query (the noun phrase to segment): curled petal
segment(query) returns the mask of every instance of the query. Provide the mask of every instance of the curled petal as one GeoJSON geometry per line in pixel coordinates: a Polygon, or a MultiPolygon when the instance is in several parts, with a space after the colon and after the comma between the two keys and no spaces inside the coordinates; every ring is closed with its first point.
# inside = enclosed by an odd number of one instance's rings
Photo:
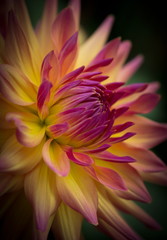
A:
{"type": "Polygon", "coordinates": [[[93,160],[89,155],[77,152],[73,152],[71,148],[68,148],[66,151],[66,153],[69,159],[73,161],[73,162],[82,166],[87,166],[92,164],[93,162],[93,160]]]}
{"type": "Polygon", "coordinates": [[[66,154],[59,145],[60,144],[57,144],[55,140],[49,139],[44,145],[42,152],[43,153],[43,157],[45,162],[51,169],[53,171],[59,175],[60,176],[64,176],[68,175],[68,174],[70,170],[70,165],[68,157],[67,158],[66,154]]]}
{"type": "Polygon", "coordinates": [[[45,231],[50,217],[56,210],[60,202],[57,192],[56,187],[56,181],[55,176],[53,173],[45,164],[41,163],[32,171],[25,176],[25,181],[24,186],[26,195],[30,201],[34,209],[38,229],[42,230],[40,231],[45,231]]]}
{"type": "Polygon", "coordinates": [[[73,209],[80,213],[91,223],[95,225],[97,224],[97,213],[96,215],[97,207],[97,194],[95,186],[93,181],[85,172],[82,168],[76,165],[71,165],[71,170],[68,176],[61,178],[63,177],[57,177],[57,185],[58,191],[60,196],[63,201],[64,202],[73,209]]]}
{"type": "Polygon", "coordinates": [[[29,113],[9,113],[8,115],[7,113],[6,119],[9,121],[14,121],[15,124],[17,129],[16,130],[16,136],[19,142],[20,143],[25,146],[28,147],[33,147],[39,145],[39,144],[42,140],[44,138],[45,132],[45,127],[41,126],[38,118],[36,115],[29,113]]]}

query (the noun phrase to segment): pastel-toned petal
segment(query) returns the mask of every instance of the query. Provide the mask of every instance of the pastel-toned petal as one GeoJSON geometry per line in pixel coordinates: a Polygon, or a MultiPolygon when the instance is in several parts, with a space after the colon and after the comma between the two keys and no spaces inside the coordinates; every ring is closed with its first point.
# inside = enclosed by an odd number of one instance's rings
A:
{"type": "Polygon", "coordinates": [[[70,7],[72,8],[74,16],[75,22],[77,29],[79,27],[80,19],[80,4],[81,6],[80,0],[70,0],[70,7]]]}
{"type": "Polygon", "coordinates": [[[7,62],[8,63],[14,66],[23,72],[27,76],[30,81],[36,85],[38,85],[40,80],[39,69],[34,62],[34,60],[31,55],[31,50],[28,43],[26,38],[20,26],[16,17],[12,11],[9,12],[8,23],[8,28],[7,35],[5,43],[5,58],[7,62]]]}
{"type": "Polygon", "coordinates": [[[77,152],[75,152],[71,149],[73,148],[68,148],[66,151],[66,153],[69,159],[73,161],[73,162],[82,166],[88,166],[92,164],[93,163],[93,159],[88,155],[83,153],[77,152]]]}
{"type": "Polygon", "coordinates": [[[57,177],[57,186],[59,194],[64,203],[65,203],[70,207],[82,214],[89,222],[95,225],[97,224],[97,213],[96,215],[97,207],[97,194],[95,186],[93,180],[84,172],[82,168],[77,165],[73,164],[73,166],[71,163],[71,169],[69,174],[65,177],[57,177]]]}
{"type": "Polygon", "coordinates": [[[153,173],[155,172],[151,173],[153,172],[147,173],[149,172],[145,173],[144,172],[142,173],[141,174],[143,179],[146,181],[153,183],[167,186],[167,169],[166,169],[162,172],[157,172],[153,173]]]}
{"type": "Polygon", "coordinates": [[[110,17],[107,17],[97,30],[81,45],[78,56],[76,66],[77,67],[84,65],[88,65],[93,58],[97,55],[105,43],[109,35],[110,30],[112,26],[114,19],[112,16],[108,16],[110,17]]]}
{"type": "Polygon", "coordinates": [[[55,219],[52,226],[52,230],[56,238],[63,240],[67,239],[70,240],[76,240],[80,239],[81,226],[82,222],[82,217],[79,213],[75,211],[71,208],[66,205],[67,204],[61,203],[56,213],[55,219]]]}
{"type": "Polygon", "coordinates": [[[121,82],[125,82],[130,79],[130,78],[138,69],[141,65],[143,61],[143,56],[139,55],[129,62],[124,66],[122,68],[118,74],[116,78],[116,81],[121,82]]]}
{"type": "Polygon", "coordinates": [[[64,150],[57,144],[55,140],[49,139],[45,144],[42,151],[43,157],[45,162],[51,169],[53,171],[59,175],[60,176],[64,176],[68,175],[68,174],[70,170],[70,165],[69,160],[64,150]]]}
{"type": "MultiPolygon", "coordinates": [[[[127,139],[127,143],[128,143],[134,146],[147,148],[151,148],[158,144],[167,139],[167,124],[164,124],[158,123],[154,121],[141,116],[133,115],[132,120],[134,122],[134,126],[131,127],[131,130],[137,134],[132,138],[127,139]]],[[[129,116],[126,116],[126,119],[124,116],[124,120],[129,119],[129,116]]]]}
{"type": "Polygon", "coordinates": [[[135,168],[141,171],[148,172],[154,172],[163,171],[165,167],[165,164],[152,152],[144,148],[143,148],[136,146],[136,147],[127,143],[120,143],[116,144],[113,144],[113,146],[111,148],[112,153],[122,155],[128,154],[126,155],[130,156],[136,160],[132,165],[135,168]]]}
{"type": "Polygon", "coordinates": [[[127,188],[127,191],[119,191],[115,190],[115,194],[116,194],[122,198],[140,201],[145,202],[150,202],[151,200],[151,198],[145,186],[141,177],[137,171],[127,163],[121,164],[123,163],[117,163],[117,164],[109,162],[98,160],[96,160],[96,164],[99,166],[108,168],[113,170],[117,172],[124,181],[125,184],[127,188]]]}
{"type": "Polygon", "coordinates": [[[150,216],[141,208],[136,204],[132,201],[128,200],[128,201],[117,197],[112,190],[107,190],[107,194],[110,200],[115,207],[121,211],[131,215],[135,217],[145,224],[148,227],[154,229],[159,229],[161,228],[159,224],[150,216]]]}
{"type": "Polygon", "coordinates": [[[120,70],[125,62],[129,54],[131,47],[131,42],[129,41],[123,41],[119,46],[117,53],[110,67],[110,68],[107,69],[107,74],[111,77],[104,82],[105,83],[115,82],[118,74],[120,70]]]}
{"type": "Polygon", "coordinates": [[[25,193],[27,197],[31,203],[34,209],[38,229],[42,230],[40,231],[45,231],[46,228],[50,217],[56,210],[59,204],[60,204],[60,200],[56,189],[56,181],[54,173],[43,163],[41,163],[32,171],[25,176],[24,189],[25,187],[25,193]]]}
{"type": "Polygon", "coordinates": [[[42,143],[33,149],[25,147],[18,143],[17,139],[13,136],[12,136],[2,145],[2,149],[0,155],[0,168],[1,172],[18,173],[24,174],[25,173],[32,170],[40,161],[42,157],[42,154],[41,154],[43,143],[42,143]]]}
{"type": "Polygon", "coordinates": [[[14,176],[10,174],[1,173],[0,176],[0,196],[4,195],[6,193],[20,190],[22,188],[23,184],[23,177],[21,176],[14,176]]]}
{"type": "Polygon", "coordinates": [[[42,56],[44,56],[50,51],[53,49],[53,44],[50,37],[47,37],[51,35],[51,33],[52,25],[56,16],[57,8],[57,0],[48,0],[44,2],[46,3],[45,4],[43,14],[41,19],[36,28],[36,33],[40,47],[42,54],[42,56]]]}
{"type": "Polygon", "coordinates": [[[102,184],[112,189],[121,190],[126,190],[126,187],[123,180],[119,175],[118,173],[111,169],[94,165],[95,166],[85,167],[85,169],[94,179],[98,181],[102,184]]]}
{"type": "Polygon", "coordinates": [[[112,227],[127,239],[136,240],[140,239],[137,235],[128,225],[119,214],[115,207],[112,205],[104,190],[103,191],[101,187],[99,188],[98,197],[98,217],[104,220],[108,225],[112,227]]]}
{"type": "Polygon", "coordinates": [[[57,17],[54,22],[52,26],[52,38],[54,45],[55,48],[57,53],[59,54],[62,48],[69,38],[76,32],[76,27],[73,12],[71,8],[70,7],[65,9],[57,16],[57,17]],[[68,24],[68,28],[66,27],[68,24]]]}
{"type": "Polygon", "coordinates": [[[77,47],[78,33],[76,32],[66,41],[61,50],[59,56],[58,56],[61,68],[61,75],[64,75],[70,71],[74,66],[76,58],[77,52],[77,47]]]}
{"type": "Polygon", "coordinates": [[[160,96],[157,94],[151,93],[147,93],[145,94],[144,94],[140,96],[135,100],[131,102],[128,102],[124,105],[129,107],[129,111],[132,113],[140,113],[145,114],[150,112],[155,108],[158,103],[160,99],[160,96]]]}
{"type": "Polygon", "coordinates": [[[32,85],[26,77],[26,76],[22,74],[15,68],[11,66],[6,64],[2,64],[0,67],[0,93],[8,100],[16,104],[24,106],[33,104],[35,102],[36,98],[36,92],[32,85]]]}
{"type": "Polygon", "coordinates": [[[32,113],[28,113],[8,113],[6,117],[7,121],[14,121],[15,124],[17,129],[16,130],[16,135],[18,142],[27,147],[33,147],[39,145],[43,138],[44,138],[45,132],[45,127],[41,125],[38,117],[32,113]]]}

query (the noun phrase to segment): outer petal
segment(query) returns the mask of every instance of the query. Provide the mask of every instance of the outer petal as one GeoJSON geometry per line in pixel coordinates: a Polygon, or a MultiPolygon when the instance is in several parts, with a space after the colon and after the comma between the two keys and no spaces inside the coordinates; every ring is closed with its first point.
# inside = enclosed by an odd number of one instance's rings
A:
{"type": "Polygon", "coordinates": [[[114,144],[111,148],[111,150],[113,153],[122,155],[126,154],[136,159],[136,162],[133,163],[132,166],[141,171],[148,172],[154,172],[163,171],[165,168],[165,164],[152,152],[146,149],[138,147],[133,146],[127,143],[117,143],[119,144],[114,144]]]}
{"type": "Polygon", "coordinates": [[[55,212],[60,202],[59,199],[58,194],[56,190],[56,181],[54,173],[43,163],[39,165],[32,171],[25,176],[25,192],[28,198],[32,204],[35,212],[35,215],[38,228],[42,231],[46,229],[50,216],[55,212]]]}
{"type": "Polygon", "coordinates": [[[107,196],[105,191],[100,188],[99,187],[98,200],[99,198],[98,209],[98,214],[99,218],[101,218],[108,224],[112,227],[121,235],[125,237],[125,239],[129,239],[134,240],[140,239],[137,235],[126,223],[121,217],[115,208],[111,203],[107,196]]]}
{"type": "Polygon", "coordinates": [[[42,143],[38,146],[32,149],[31,148],[27,148],[18,143],[17,138],[16,140],[15,136],[12,136],[3,144],[2,149],[0,155],[0,168],[1,172],[21,173],[22,174],[26,173],[26,172],[30,171],[38,164],[42,157],[41,154],[43,143],[42,143]]]}
{"type": "Polygon", "coordinates": [[[44,2],[46,3],[45,4],[42,18],[38,25],[37,24],[36,32],[40,47],[43,56],[44,56],[50,51],[53,49],[53,44],[50,37],[49,37],[51,34],[51,28],[53,23],[56,16],[57,8],[57,0],[48,0],[44,2]]]}
{"type": "Polygon", "coordinates": [[[36,85],[38,85],[40,80],[39,69],[34,62],[34,60],[31,55],[31,50],[24,34],[19,24],[17,19],[12,11],[9,12],[8,24],[8,28],[7,35],[5,43],[5,57],[7,62],[16,67],[19,69],[21,69],[30,80],[30,81],[36,85]]]}
{"type": "Polygon", "coordinates": [[[76,240],[80,239],[81,226],[82,222],[82,216],[77,212],[63,203],[62,203],[58,209],[57,213],[56,214],[55,219],[52,226],[53,233],[56,235],[54,236],[60,240],[67,240],[65,239],[72,240],[76,240]]]}
{"type": "Polygon", "coordinates": [[[49,139],[45,144],[43,148],[43,157],[46,164],[56,173],[60,176],[64,176],[68,175],[68,174],[70,170],[70,163],[68,158],[65,152],[60,146],[61,145],[57,144],[55,140],[49,139]]]}
{"type": "Polygon", "coordinates": [[[167,186],[167,168],[166,170],[162,172],[152,173],[143,173],[141,174],[143,179],[146,181],[153,183],[154,183],[167,186]]]}
{"type": "Polygon", "coordinates": [[[52,29],[52,39],[54,43],[55,48],[57,53],[59,53],[66,42],[76,31],[76,29],[74,17],[73,12],[71,8],[66,8],[59,14],[53,24],[52,29]],[[68,28],[67,26],[68,24],[68,28]]]}
{"type": "Polygon", "coordinates": [[[8,121],[14,121],[15,124],[17,129],[16,131],[16,135],[19,142],[25,146],[28,147],[32,147],[36,146],[41,142],[44,137],[45,133],[45,127],[40,124],[39,119],[37,116],[31,113],[9,113],[6,118],[7,118],[8,121]]]}
{"type": "Polygon", "coordinates": [[[15,68],[11,66],[6,64],[2,64],[0,67],[0,91],[2,95],[10,101],[16,104],[24,106],[33,104],[35,102],[36,98],[36,92],[32,85],[26,77],[22,74],[15,68]]]}
{"type": "MultiPolygon", "coordinates": [[[[127,140],[127,144],[128,143],[134,146],[147,148],[151,148],[155,146],[163,141],[167,139],[167,124],[161,124],[141,116],[134,116],[134,114],[132,118],[131,116],[131,120],[135,123],[134,126],[131,127],[131,130],[137,134],[131,139],[131,138],[127,140]]],[[[129,116],[125,116],[127,117],[122,119],[120,117],[119,121],[123,121],[129,119],[129,116]]]]}
{"type": "Polygon", "coordinates": [[[110,17],[106,18],[99,28],[98,28],[90,38],[84,42],[80,49],[76,65],[76,67],[79,67],[83,65],[88,65],[90,62],[97,54],[101,49],[105,43],[108,37],[111,27],[113,23],[114,19],[112,16],[108,16],[110,17]]]}
{"type": "Polygon", "coordinates": [[[63,177],[57,177],[57,183],[58,191],[62,200],[69,206],[75,210],[81,213],[87,220],[93,224],[97,225],[97,217],[96,213],[97,207],[97,195],[95,186],[91,178],[83,171],[82,167],[77,166],[73,164],[73,166],[71,163],[71,170],[68,176],[61,178],[63,177]]]}
{"type": "Polygon", "coordinates": [[[20,190],[20,189],[23,185],[23,177],[21,176],[12,176],[11,174],[7,174],[1,173],[0,176],[0,196],[1,196],[6,193],[15,191],[20,190]]]}

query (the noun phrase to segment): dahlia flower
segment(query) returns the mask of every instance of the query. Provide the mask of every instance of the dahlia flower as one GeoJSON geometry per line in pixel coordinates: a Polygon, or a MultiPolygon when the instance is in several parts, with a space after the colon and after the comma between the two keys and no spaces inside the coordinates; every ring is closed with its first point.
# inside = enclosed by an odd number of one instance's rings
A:
{"type": "Polygon", "coordinates": [[[113,21],[113,16],[108,16],[96,31],[86,40],[82,42],[82,34],[79,30],[80,0],[71,0],[68,7],[57,14],[57,0],[47,0],[42,17],[34,31],[32,27],[24,1],[4,1],[4,9],[2,9],[0,28],[1,32],[0,39],[0,117],[1,121],[0,148],[0,182],[1,196],[0,201],[1,207],[0,214],[2,218],[1,231],[2,239],[47,239],[49,232],[53,232],[55,239],[76,240],[81,238],[81,226],[84,218],[89,222],[107,233],[114,239],[123,240],[128,239],[135,240],[141,238],[130,227],[122,217],[121,212],[127,213],[142,221],[148,227],[158,229],[160,225],[138,206],[134,201],[150,202],[151,198],[145,186],[144,181],[167,184],[166,166],[150,149],[167,138],[167,125],[155,122],[142,116],[151,111],[159,101],[159,96],[155,93],[159,86],[157,82],[128,84],[126,83],[139,67],[142,61],[142,56],[137,56],[125,65],[132,43],[116,38],[105,44],[113,21]]]}

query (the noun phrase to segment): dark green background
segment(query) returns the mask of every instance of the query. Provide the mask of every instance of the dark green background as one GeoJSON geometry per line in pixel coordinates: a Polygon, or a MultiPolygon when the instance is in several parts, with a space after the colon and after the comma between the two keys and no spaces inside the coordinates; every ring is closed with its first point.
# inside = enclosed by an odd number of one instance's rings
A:
{"type": "MultiPolygon", "coordinates": [[[[145,82],[146,81],[160,81],[162,86],[159,92],[162,96],[161,102],[158,106],[149,116],[151,118],[160,122],[167,122],[167,106],[165,105],[167,102],[167,73],[166,69],[167,57],[166,12],[166,8],[163,1],[143,1],[121,0],[110,1],[106,0],[96,1],[98,0],[82,0],[82,5],[81,24],[89,34],[93,32],[108,14],[113,14],[116,19],[110,38],[111,39],[115,37],[121,36],[123,40],[129,39],[133,42],[133,47],[129,59],[140,53],[145,56],[145,61],[142,67],[133,78],[133,81],[145,82]]],[[[150,204],[140,204],[143,208],[155,218],[163,227],[163,231],[153,231],[145,228],[141,223],[129,216],[124,216],[134,228],[144,239],[151,240],[155,240],[159,239],[163,240],[167,239],[167,222],[166,218],[167,214],[167,188],[150,184],[146,184],[153,198],[153,202],[150,204]]],[[[33,24],[35,25],[41,14],[44,1],[42,0],[27,0],[28,6],[33,24]]],[[[93,239],[99,240],[104,239],[109,240],[110,238],[100,233],[92,226],[85,222],[83,227],[84,235],[86,240],[93,239]]],[[[164,143],[153,149],[163,160],[167,162],[166,155],[166,143],[164,143]]],[[[59,0],[60,10],[68,2],[64,0],[59,0]]],[[[53,239],[51,235],[49,239],[53,239]]]]}

